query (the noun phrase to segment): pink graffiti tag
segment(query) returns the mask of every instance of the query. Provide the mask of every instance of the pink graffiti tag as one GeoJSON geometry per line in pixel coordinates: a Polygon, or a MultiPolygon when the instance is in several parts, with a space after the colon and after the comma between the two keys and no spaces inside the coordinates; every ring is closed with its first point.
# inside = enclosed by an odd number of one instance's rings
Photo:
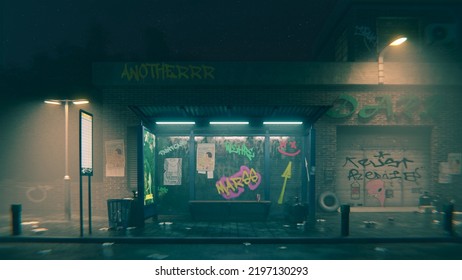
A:
{"type": "Polygon", "coordinates": [[[261,175],[252,168],[249,169],[247,166],[241,166],[240,171],[228,177],[222,176],[220,180],[216,182],[216,186],[218,194],[222,195],[226,200],[238,197],[246,190],[243,188],[247,185],[250,190],[254,190],[260,186],[261,180],[261,175]]]}
{"type": "MultiPolygon", "coordinates": [[[[287,141],[281,141],[279,144],[278,151],[282,154],[288,156],[294,156],[298,155],[301,151],[302,150],[298,150],[294,152],[288,152],[287,149],[287,141]]],[[[293,150],[297,149],[296,142],[294,141],[290,141],[290,148],[293,150]]]]}
{"type": "Polygon", "coordinates": [[[384,206],[385,198],[385,191],[384,182],[381,180],[370,180],[366,185],[366,189],[368,193],[368,195],[376,198],[380,203],[382,207],[384,206]]]}

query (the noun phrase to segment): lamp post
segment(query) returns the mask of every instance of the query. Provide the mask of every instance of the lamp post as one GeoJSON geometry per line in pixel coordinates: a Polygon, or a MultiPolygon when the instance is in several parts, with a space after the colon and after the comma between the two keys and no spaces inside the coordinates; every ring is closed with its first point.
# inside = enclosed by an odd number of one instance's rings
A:
{"type": "Polygon", "coordinates": [[[391,46],[398,46],[405,42],[407,39],[408,38],[404,37],[401,36],[394,40],[386,46],[379,52],[378,59],[378,84],[384,84],[384,66],[383,59],[385,51],[391,46]]]}
{"type": "Polygon", "coordinates": [[[73,100],[65,99],[63,100],[45,100],[44,102],[48,104],[57,105],[64,105],[65,111],[65,171],[64,182],[65,204],[65,217],[69,222],[71,219],[71,195],[69,169],[69,158],[68,135],[69,103],[71,102],[75,105],[87,104],[90,102],[85,99],[79,99],[73,100]]]}

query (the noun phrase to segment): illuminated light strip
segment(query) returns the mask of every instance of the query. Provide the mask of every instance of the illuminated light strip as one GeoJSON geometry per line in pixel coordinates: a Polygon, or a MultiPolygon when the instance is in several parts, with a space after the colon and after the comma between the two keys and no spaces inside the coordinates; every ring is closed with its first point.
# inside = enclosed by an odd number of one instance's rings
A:
{"type": "Polygon", "coordinates": [[[216,121],[213,121],[209,122],[209,124],[214,125],[247,125],[250,123],[247,121],[238,121],[224,122],[216,121]]]}
{"type": "Polygon", "coordinates": [[[154,123],[161,125],[193,125],[196,123],[193,121],[177,121],[179,122],[171,121],[157,121],[154,123]]]}
{"type": "Polygon", "coordinates": [[[44,103],[56,105],[62,105],[63,103],[66,104],[69,102],[71,102],[75,105],[89,104],[90,103],[89,101],[85,99],[71,100],[61,100],[47,99],[49,100],[45,100],[44,103]]]}
{"type": "Polygon", "coordinates": [[[44,103],[56,105],[60,105],[62,104],[61,101],[55,100],[45,100],[44,103]]]}
{"type": "Polygon", "coordinates": [[[73,104],[78,105],[87,104],[90,102],[87,100],[75,100],[74,99],[73,104]]]}
{"type": "Polygon", "coordinates": [[[304,123],[300,121],[290,121],[286,122],[270,121],[264,121],[263,124],[266,125],[300,125],[304,123]]]}
{"type": "Polygon", "coordinates": [[[396,46],[400,45],[406,41],[407,39],[407,37],[401,37],[388,44],[391,46],[396,46]]]}

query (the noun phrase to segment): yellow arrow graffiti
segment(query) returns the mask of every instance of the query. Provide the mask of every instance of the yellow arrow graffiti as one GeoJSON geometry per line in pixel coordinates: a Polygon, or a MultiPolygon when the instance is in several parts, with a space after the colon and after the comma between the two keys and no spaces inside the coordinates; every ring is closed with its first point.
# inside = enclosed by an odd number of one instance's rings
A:
{"type": "Polygon", "coordinates": [[[285,178],[284,181],[280,195],[278,200],[278,204],[282,204],[283,203],[286,186],[287,180],[291,178],[291,169],[292,163],[290,160],[285,170],[281,176],[281,177],[285,178]]]}

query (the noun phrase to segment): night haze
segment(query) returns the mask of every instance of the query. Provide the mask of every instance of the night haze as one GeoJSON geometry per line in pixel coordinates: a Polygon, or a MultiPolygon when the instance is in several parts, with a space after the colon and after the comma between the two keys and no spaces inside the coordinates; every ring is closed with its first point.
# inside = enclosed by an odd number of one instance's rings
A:
{"type": "Polygon", "coordinates": [[[101,47],[99,59],[148,60],[152,59],[179,60],[310,60],[312,43],[337,0],[319,1],[281,1],[277,0],[265,1],[185,1],[181,0],[167,1],[133,1],[129,3],[122,1],[48,1],[42,2],[4,0],[2,5],[3,27],[3,57],[5,66],[29,65],[41,56],[55,57],[86,47],[91,42],[93,48],[101,47]],[[98,46],[88,40],[100,40],[98,46]]]}
{"type": "MultiPolygon", "coordinates": [[[[462,79],[462,0],[136,0],[132,1],[86,0],[0,0],[0,184],[0,259],[242,259],[394,260],[399,259],[462,260],[462,232],[462,79]],[[396,38],[403,38],[402,44],[391,44],[396,38]]],[[[348,270],[358,278],[374,275],[361,269],[325,270],[341,273],[348,270]]]]}

